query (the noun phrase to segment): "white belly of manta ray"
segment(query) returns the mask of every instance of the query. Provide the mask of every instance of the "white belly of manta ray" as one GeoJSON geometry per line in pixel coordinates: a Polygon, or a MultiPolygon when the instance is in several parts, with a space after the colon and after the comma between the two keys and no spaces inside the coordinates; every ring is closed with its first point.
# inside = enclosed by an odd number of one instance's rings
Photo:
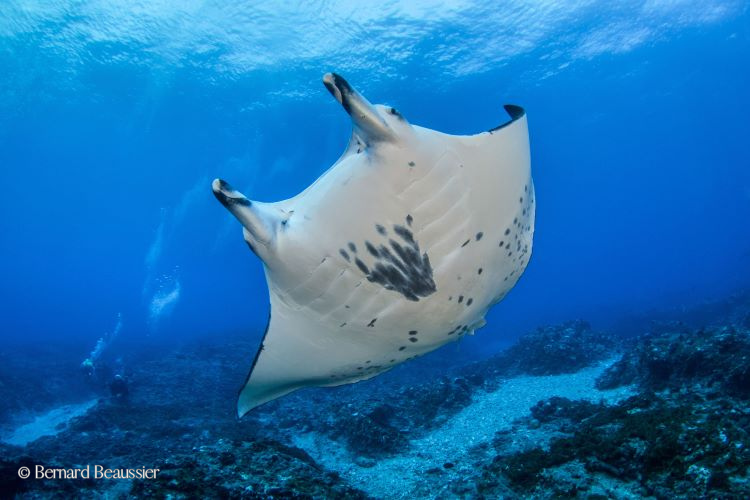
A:
{"type": "Polygon", "coordinates": [[[409,124],[394,108],[371,104],[338,75],[327,73],[323,83],[352,118],[353,130],[349,145],[339,160],[307,189],[291,199],[275,203],[252,202],[219,178],[212,183],[215,196],[241,222],[248,247],[263,260],[271,303],[271,319],[238,401],[239,417],[255,407],[303,387],[340,385],[365,380],[471,333],[485,324],[485,313],[508,293],[525,269],[531,255],[535,208],[534,191],[531,177],[527,120],[522,107],[505,105],[511,120],[489,131],[470,136],[454,136],[409,124]]]}

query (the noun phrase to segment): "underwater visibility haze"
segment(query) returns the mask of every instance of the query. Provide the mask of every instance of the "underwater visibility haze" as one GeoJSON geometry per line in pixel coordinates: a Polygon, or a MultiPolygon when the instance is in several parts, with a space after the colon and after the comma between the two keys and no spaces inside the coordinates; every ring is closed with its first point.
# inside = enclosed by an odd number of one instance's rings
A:
{"type": "Polygon", "coordinates": [[[684,497],[749,495],[750,349],[750,5],[742,1],[647,0],[643,1],[365,2],[73,1],[9,1],[0,4],[0,322],[0,496],[37,498],[57,495],[402,498],[529,496],[684,497]],[[120,481],[19,477],[19,468],[160,468],[154,478],[133,477],[120,481]],[[469,174],[450,171],[473,163],[483,166],[469,174]],[[365,381],[334,388],[298,388],[365,381]]]}

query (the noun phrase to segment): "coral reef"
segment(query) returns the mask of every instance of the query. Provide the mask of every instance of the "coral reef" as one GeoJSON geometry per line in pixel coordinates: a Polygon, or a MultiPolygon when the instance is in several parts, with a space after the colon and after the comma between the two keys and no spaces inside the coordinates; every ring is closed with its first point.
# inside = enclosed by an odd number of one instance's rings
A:
{"type": "Polygon", "coordinates": [[[596,386],[603,389],[636,383],[645,390],[677,389],[699,385],[703,387],[712,387],[717,391],[745,399],[750,398],[750,335],[746,328],[730,326],[714,327],[696,330],[691,330],[682,324],[671,323],[635,341],[634,346],[619,361],[603,374],[596,386]]]}
{"type": "Polygon", "coordinates": [[[160,471],[155,480],[135,482],[130,493],[138,497],[203,498],[327,498],[358,499],[367,498],[364,493],[345,484],[335,472],[325,472],[305,451],[270,440],[231,443],[220,439],[215,445],[199,447],[194,453],[176,455],[156,464],[160,471]]]}
{"type": "MultiPolygon", "coordinates": [[[[220,346],[198,342],[181,347],[130,356],[140,361],[130,377],[128,398],[115,398],[101,391],[99,403],[88,413],[69,422],[58,434],[38,439],[23,448],[0,445],[0,491],[9,496],[44,498],[54,496],[284,498],[366,498],[366,483],[353,481],[359,471],[376,471],[381,463],[406,463],[422,471],[420,485],[411,493],[471,497],[605,498],[750,497],[750,333],[744,323],[746,306],[736,301],[731,306],[733,322],[714,319],[711,327],[695,328],[673,321],[650,324],[650,332],[623,343],[579,320],[535,330],[498,355],[446,371],[419,365],[398,368],[374,381],[327,390],[304,390],[259,408],[238,422],[234,416],[236,381],[243,379],[247,359],[256,346],[239,338],[220,346]],[[485,410],[501,412],[506,401],[500,389],[572,373],[570,381],[586,374],[588,385],[603,368],[600,363],[624,351],[620,359],[604,371],[596,382],[600,390],[626,386],[620,393],[630,398],[582,401],[553,397],[532,404],[539,396],[516,400],[517,412],[474,442],[445,450],[438,462],[422,463],[426,444],[441,431],[450,436],[466,436],[472,425],[488,425],[485,410]],[[55,468],[97,463],[112,468],[152,467],[161,469],[155,481],[92,481],[18,480],[16,470],[36,463],[55,468]],[[338,448],[338,463],[307,450],[320,439],[338,448]]],[[[4,405],[3,411],[40,406],[33,394],[4,405]]],[[[44,404],[58,402],[50,389],[37,392],[44,404]]],[[[76,367],[75,355],[54,361],[76,367]]],[[[24,381],[17,390],[35,387],[36,381],[24,381]]],[[[35,360],[46,377],[43,357],[35,360]]],[[[83,387],[74,380],[67,392],[83,387]]],[[[12,373],[12,359],[4,369],[12,373]]]]}
{"type": "Polygon", "coordinates": [[[553,326],[540,327],[534,332],[522,336],[516,344],[501,354],[501,359],[508,360],[509,368],[506,374],[518,374],[545,375],[576,372],[581,369],[612,356],[619,346],[617,340],[612,336],[593,330],[588,322],[576,320],[553,326]]]}
{"type": "Polygon", "coordinates": [[[21,494],[27,498],[90,496],[138,496],[184,498],[204,497],[265,498],[362,498],[365,494],[349,486],[334,473],[318,465],[303,451],[283,443],[284,432],[277,432],[275,419],[264,420],[271,414],[266,409],[237,422],[233,410],[236,388],[232,381],[241,378],[245,367],[243,352],[253,347],[239,342],[234,349],[210,349],[203,345],[195,345],[161,356],[143,359],[133,378],[132,393],[129,398],[102,397],[97,405],[85,415],[75,419],[57,435],[44,437],[22,448],[2,445],[0,467],[3,482],[0,491],[10,496],[21,494]],[[69,468],[89,464],[101,464],[108,468],[133,468],[141,465],[161,469],[155,480],[19,480],[17,472],[22,465],[33,469],[34,464],[43,464],[49,468],[69,468]],[[195,387],[210,387],[212,391],[196,391],[195,387]]]}
{"type": "MultiPolygon", "coordinates": [[[[688,497],[721,496],[746,497],[750,494],[750,482],[739,478],[745,478],[750,460],[750,410],[727,398],[695,393],[657,395],[652,393],[635,396],[617,405],[607,406],[560,400],[540,402],[532,411],[536,418],[567,435],[550,441],[546,449],[537,447],[520,453],[506,455],[500,452],[483,471],[480,492],[491,495],[499,475],[510,481],[514,489],[534,496],[551,489],[547,479],[551,470],[574,463],[582,465],[587,474],[598,474],[630,484],[638,484],[640,494],[666,498],[680,495],[688,497]]],[[[588,489],[578,484],[574,493],[583,493],[588,489]]],[[[556,492],[567,497],[573,492],[566,490],[556,492]]]]}
{"type": "Polygon", "coordinates": [[[336,439],[343,439],[349,450],[359,455],[371,457],[379,457],[393,454],[404,450],[408,445],[409,440],[420,433],[443,423],[453,414],[471,403],[472,388],[463,377],[442,377],[429,384],[424,384],[403,388],[390,395],[387,403],[377,400],[369,400],[332,409],[333,416],[321,430],[336,439]]]}
{"type": "Polygon", "coordinates": [[[557,325],[540,327],[536,330],[525,334],[519,338],[518,342],[507,349],[485,360],[467,365],[461,368],[461,375],[474,385],[490,390],[496,385],[498,378],[521,375],[548,375],[572,373],[615,356],[622,349],[618,339],[608,334],[594,330],[585,320],[574,320],[557,325]]]}
{"type": "Polygon", "coordinates": [[[746,404],[750,391],[750,335],[741,324],[692,330],[683,324],[671,322],[654,326],[649,334],[635,340],[622,359],[605,371],[596,383],[601,389],[636,383],[641,393],[613,406],[555,398],[540,402],[531,408],[530,426],[546,426],[546,434],[561,434],[546,444],[519,452],[506,452],[503,440],[496,441],[497,455],[482,471],[479,490],[484,494],[502,493],[506,487],[497,478],[509,481],[513,490],[536,496],[565,496],[608,495],[605,483],[615,481],[619,490],[626,490],[635,496],[649,495],[659,498],[750,497],[748,470],[750,463],[750,407],[746,404]]]}

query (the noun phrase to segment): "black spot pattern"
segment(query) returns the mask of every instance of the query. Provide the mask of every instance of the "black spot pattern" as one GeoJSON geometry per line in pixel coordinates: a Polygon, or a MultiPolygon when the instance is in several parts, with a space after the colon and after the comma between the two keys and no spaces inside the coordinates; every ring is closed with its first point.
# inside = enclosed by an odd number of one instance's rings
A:
{"type": "Polygon", "coordinates": [[[374,327],[376,322],[377,318],[373,318],[368,324],[367,327],[374,327]]]}
{"type": "Polygon", "coordinates": [[[415,162],[411,161],[407,164],[411,167],[414,167],[415,166],[415,162]]]}
{"type": "Polygon", "coordinates": [[[418,331],[414,330],[408,332],[409,335],[417,335],[418,331]]]}
{"type": "Polygon", "coordinates": [[[411,227],[413,221],[413,217],[411,215],[407,215],[406,220],[408,226],[411,227]]]}
{"type": "Polygon", "coordinates": [[[378,233],[384,236],[388,235],[387,234],[385,227],[379,224],[376,224],[375,226],[378,233]]]}
{"type": "Polygon", "coordinates": [[[476,235],[476,241],[480,241],[481,240],[483,236],[483,232],[478,232],[476,235]]]}
{"type": "Polygon", "coordinates": [[[473,298],[469,298],[467,301],[466,305],[467,307],[471,305],[473,302],[473,298]]]}
{"type": "Polygon", "coordinates": [[[355,258],[355,263],[360,270],[365,274],[369,274],[370,271],[368,267],[359,258],[355,258]]]}
{"type": "Polygon", "coordinates": [[[369,241],[365,241],[365,245],[368,251],[373,257],[378,258],[379,254],[376,248],[369,241]]]}
{"type": "Polygon", "coordinates": [[[394,232],[402,238],[408,243],[412,244],[414,243],[413,234],[411,231],[404,227],[399,225],[394,225],[394,232]]]}
{"type": "Polygon", "coordinates": [[[517,264],[517,269],[512,273],[506,276],[503,280],[508,281],[511,277],[520,275],[528,260],[529,246],[524,241],[524,233],[531,231],[530,216],[535,202],[533,194],[533,189],[527,184],[518,199],[521,206],[521,214],[514,218],[512,226],[505,231],[505,235],[509,238],[509,234],[513,232],[513,240],[515,248],[511,249],[510,241],[506,243],[505,239],[499,243],[499,247],[505,249],[507,257],[517,264]]]}
{"type": "Polygon", "coordinates": [[[418,339],[415,337],[409,337],[409,342],[410,340],[413,344],[414,343],[418,342],[418,339]]]}
{"type": "Polygon", "coordinates": [[[463,325],[459,325],[457,326],[447,334],[448,336],[452,335],[456,333],[463,333],[467,330],[467,326],[463,325]]]}
{"type": "MultiPolygon", "coordinates": [[[[397,291],[409,300],[418,301],[420,297],[428,296],[436,291],[432,268],[427,254],[422,252],[410,229],[401,225],[393,225],[393,231],[400,241],[394,238],[387,240],[390,248],[383,244],[377,246],[366,240],[365,246],[371,256],[376,259],[371,270],[360,258],[355,258],[355,264],[366,276],[370,282],[378,283],[388,290],[397,291]]],[[[384,227],[382,232],[378,228],[383,226],[375,225],[381,235],[387,234],[384,227]]],[[[411,216],[407,216],[407,226],[412,221],[411,216]]]]}

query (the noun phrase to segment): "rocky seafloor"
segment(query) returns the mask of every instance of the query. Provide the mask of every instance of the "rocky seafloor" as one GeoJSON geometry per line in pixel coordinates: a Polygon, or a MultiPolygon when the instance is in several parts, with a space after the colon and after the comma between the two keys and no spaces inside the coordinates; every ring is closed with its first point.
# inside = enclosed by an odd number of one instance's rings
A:
{"type": "MultiPolygon", "coordinates": [[[[101,392],[96,406],[26,446],[0,445],[0,494],[3,498],[134,497],[181,498],[398,498],[413,497],[506,498],[750,498],[750,296],[735,296],[687,323],[672,321],[649,324],[625,339],[599,332],[582,320],[544,327],[522,336],[517,343],[489,359],[444,369],[414,362],[367,383],[333,389],[308,389],[261,407],[239,421],[233,416],[237,381],[244,379],[247,355],[255,346],[236,338],[230,346],[197,341],[131,363],[128,398],[112,398],[101,392]],[[17,469],[37,466],[71,468],[100,463],[107,468],[159,468],[156,479],[108,480],[84,479],[19,479],[17,469]]],[[[31,414],[58,403],[66,391],[34,386],[33,381],[18,378],[20,361],[0,352],[1,410],[6,436],[13,416],[24,408],[31,414]]],[[[35,357],[42,372],[45,357],[35,357]]]]}

